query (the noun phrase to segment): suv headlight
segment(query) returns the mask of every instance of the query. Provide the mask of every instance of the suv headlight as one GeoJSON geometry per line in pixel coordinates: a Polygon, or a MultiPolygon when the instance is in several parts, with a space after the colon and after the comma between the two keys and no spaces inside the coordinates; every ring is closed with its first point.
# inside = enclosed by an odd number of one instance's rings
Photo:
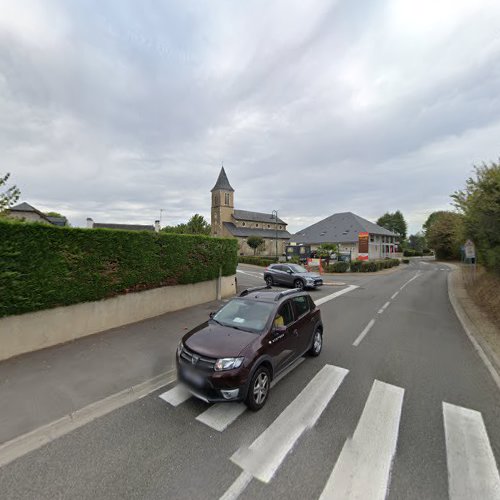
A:
{"type": "Polygon", "coordinates": [[[180,356],[184,347],[182,340],[178,345],[177,348],[177,356],[180,356]]]}
{"type": "Polygon", "coordinates": [[[235,358],[222,358],[217,360],[214,367],[215,371],[220,371],[229,370],[237,368],[239,368],[243,362],[244,358],[242,357],[239,357],[235,358]]]}

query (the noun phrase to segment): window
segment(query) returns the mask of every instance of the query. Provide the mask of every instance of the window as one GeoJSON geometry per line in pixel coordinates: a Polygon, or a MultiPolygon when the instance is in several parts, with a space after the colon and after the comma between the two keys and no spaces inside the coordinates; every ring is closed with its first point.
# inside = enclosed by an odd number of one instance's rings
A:
{"type": "Polygon", "coordinates": [[[256,222],[255,227],[259,227],[259,224],[257,223],[256,222]]]}
{"type": "Polygon", "coordinates": [[[280,231],[282,228],[281,224],[279,227],[280,231]]]}
{"type": "Polygon", "coordinates": [[[217,206],[219,203],[219,196],[217,195],[215,195],[215,199],[214,204],[215,205],[217,206]]]}
{"type": "Polygon", "coordinates": [[[225,205],[229,205],[230,203],[230,195],[229,193],[225,193],[225,205]]]}
{"type": "Polygon", "coordinates": [[[245,226],[245,222],[242,222],[242,226],[245,226]]]}
{"type": "Polygon", "coordinates": [[[287,326],[293,322],[293,316],[290,302],[288,301],[281,306],[275,318],[274,322],[274,326],[287,326]]]}
{"type": "Polygon", "coordinates": [[[271,227],[269,223],[267,226],[269,229],[271,227]]]}
{"type": "Polygon", "coordinates": [[[373,234],[370,234],[370,242],[372,242],[372,244],[375,240],[375,238],[373,234]]]}
{"type": "Polygon", "coordinates": [[[305,314],[309,311],[309,303],[307,298],[308,297],[304,295],[302,296],[294,297],[292,300],[295,308],[296,316],[299,317],[305,314]]]}

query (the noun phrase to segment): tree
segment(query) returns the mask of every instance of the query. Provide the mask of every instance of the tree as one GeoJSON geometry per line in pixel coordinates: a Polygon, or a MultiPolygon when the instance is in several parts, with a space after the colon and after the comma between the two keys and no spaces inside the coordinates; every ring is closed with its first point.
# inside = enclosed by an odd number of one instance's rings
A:
{"type": "Polygon", "coordinates": [[[479,167],[475,166],[475,178],[471,177],[467,179],[465,189],[455,192],[452,196],[455,205],[463,215],[464,227],[464,238],[470,238],[475,244],[478,257],[488,268],[500,274],[500,160],[499,163],[484,164],[479,167]]]}
{"type": "MultiPolygon", "coordinates": [[[[0,213],[7,209],[17,202],[20,196],[20,191],[15,184],[9,188],[2,192],[0,190],[0,213]]],[[[1,177],[0,175],[0,189],[2,186],[6,186],[8,180],[10,176],[10,172],[1,177]]]]}
{"type": "Polygon", "coordinates": [[[463,238],[463,216],[457,212],[441,212],[434,220],[427,232],[427,240],[430,248],[434,250],[438,259],[449,260],[460,259],[460,249],[463,238]]]}
{"type": "Polygon", "coordinates": [[[426,248],[426,240],[424,235],[420,232],[417,233],[409,236],[408,241],[409,247],[418,252],[423,252],[424,248],[426,248]]]}
{"type": "Polygon", "coordinates": [[[66,217],[57,212],[53,211],[52,211],[44,213],[46,216],[55,217],[66,218],[66,217]]]}
{"type": "Polygon", "coordinates": [[[264,239],[260,237],[256,236],[251,236],[246,239],[248,245],[254,250],[254,255],[255,255],[258,248],[264,244],[264,239]]]}
{"type": "Polygon", "coordinates": [[[425,234],[429,230],[433,223],[438,219],[441,214],[444,214],[448,212],[444,211],[436,211],[431,213],[422,227],[423,227],[425,234]]]}
{"type": "Polygon", "coordinates": [[[397,209],[397,211],[393,213],[387,212],[377,220],[377,224],[395,233],[400,235],[401,242],[406,241],[407,231],[407,224],[401,211],[397,209]]]}
{"type": "Polygon", "coordinates": [[[206,221],[202,215],[198,214],[194,214],[187,223],[182,223],[175,226],[166,226],[161,230],[169,233],[186,234],[195,234],[210,235],[211,229],[210,224],[206,221]]]}

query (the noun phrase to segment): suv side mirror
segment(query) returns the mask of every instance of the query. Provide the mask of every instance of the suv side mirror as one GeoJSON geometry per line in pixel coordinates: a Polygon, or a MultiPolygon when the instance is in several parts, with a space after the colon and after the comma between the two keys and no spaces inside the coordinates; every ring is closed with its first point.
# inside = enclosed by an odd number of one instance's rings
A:
{"type": "Polygon", "coordinates": [[[209,313],[209,316],[211,319],[215,316],[216,312],[213,312],[213,311],[209,313]]]}

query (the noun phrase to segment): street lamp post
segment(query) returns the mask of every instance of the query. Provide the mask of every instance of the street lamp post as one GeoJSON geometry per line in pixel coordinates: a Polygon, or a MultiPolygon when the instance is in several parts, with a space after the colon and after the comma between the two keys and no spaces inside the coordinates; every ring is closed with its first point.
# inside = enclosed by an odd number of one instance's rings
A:
{"type": "Polygon", "coordinates": [[[276,260],[278,263],[278,239],[277,235],[278,221],[278,212],[277,210],[273,210],[272,213],[275,219],[275,244],[276,260]]]}

